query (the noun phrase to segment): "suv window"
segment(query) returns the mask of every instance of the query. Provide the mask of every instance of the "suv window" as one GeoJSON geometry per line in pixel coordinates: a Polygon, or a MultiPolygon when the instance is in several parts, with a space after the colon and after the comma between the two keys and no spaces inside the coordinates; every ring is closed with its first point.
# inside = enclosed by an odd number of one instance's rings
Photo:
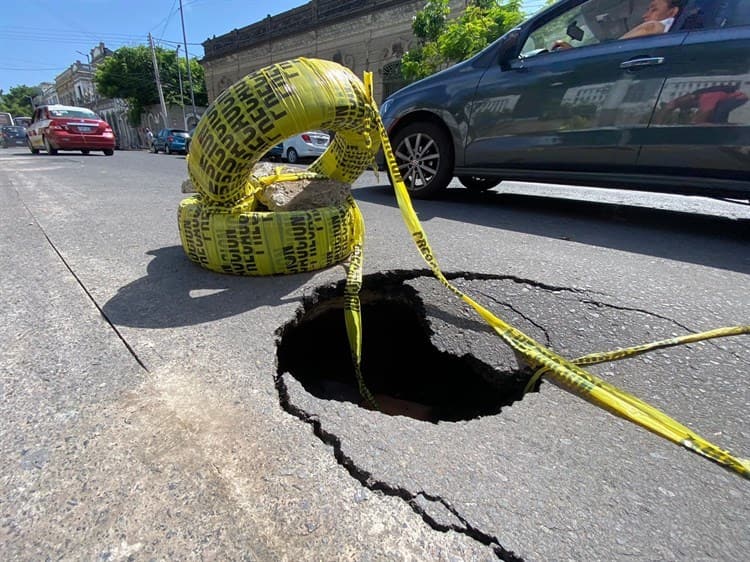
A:
{"type": "MultiPolygon", "coordinates": [[[[680,17],[683,0],[633,0],[629,3],[618,0],[589,0],[547,21],[531,32],[521,50],[521,56],[526,57],[560,48],[583,47],[613,40],[622,40],[661,33],[669,32],[680,17]]],[[[702,0],[706,2],[715,3],[722,0],[702,0]]],[[[729,0],[737,3],[742,0],[729,0]]]]}
{"type": "Polygon", "coordinates": [[[680,24],[680,29],[688,30],[705,29],[712,29],[750,25],[750,3],[746,0],[690,0],[684,9],[680,24]]]}

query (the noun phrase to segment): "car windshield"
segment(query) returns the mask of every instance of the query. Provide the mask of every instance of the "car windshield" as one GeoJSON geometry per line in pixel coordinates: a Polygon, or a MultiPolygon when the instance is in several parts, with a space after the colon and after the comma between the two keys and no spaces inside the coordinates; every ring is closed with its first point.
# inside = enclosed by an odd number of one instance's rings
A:
{"type": "Polygon", "coordinates": [[[66,117],[81,118],[98,119],[97,114],[90,110],[81,108],[65,108],[63,109],[57,108],[55,109],[50,109],[49,112],[50,116],[55,117],[66,117]]]}
{"type": "Polygon", "coordinates": [[[23,133],[25,132],[25,128],[21,126],[3,126],[2,128],[2,132],[7,133],[23,133]]]}

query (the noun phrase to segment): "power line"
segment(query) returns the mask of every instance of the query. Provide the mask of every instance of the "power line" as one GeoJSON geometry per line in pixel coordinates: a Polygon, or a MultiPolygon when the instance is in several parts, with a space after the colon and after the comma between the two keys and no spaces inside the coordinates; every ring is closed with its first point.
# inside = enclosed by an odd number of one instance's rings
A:
{"type": "MultiPolygon", "coordinates": [[[[144,35],[122,34],[111,33],[103,34],[92,34],[84,32],[65,32],[18,27],[11,27],[5,28],[0,27],[0,38],[4,38],[11,39],[15,41],[24,41],[48,43],[82,44],[83,43],[89,44],[93,41],[100,41],[112,43],[124,43],[133,42],[144,43],[144,35]]],[[[173,40],[160,38],[160,40],[174,45],[183,43],[181,40],[173,40]]],[[[188,43],[199,47],[202,43],[188,43]]]]}
{"type": "Polygon", "coordinates": [[[66,67],[43,67],[39,68],[17,67],[12,67],[0,66],[0,70],[15,71],[35,71],[33,72],[42,71],[52,71],[61,70],[68,67],[69,65],[64,66],[66,67]]]}
{"type": "Polygon", "coordinates": [[[163,36],[172,17],[176,12],[175,8],[177,1],[178,0],[173,0],[172,8],[171,8],[169,13],[168,14],[162,21],[164,21],[164,25],[162,29],[161,35],[163,36]]]}

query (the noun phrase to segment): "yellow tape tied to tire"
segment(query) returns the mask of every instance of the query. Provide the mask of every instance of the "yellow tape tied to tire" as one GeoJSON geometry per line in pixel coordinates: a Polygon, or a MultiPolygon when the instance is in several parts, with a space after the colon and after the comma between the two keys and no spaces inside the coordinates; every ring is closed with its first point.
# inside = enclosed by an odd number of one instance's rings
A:
{"type": "Polygon", "coordinates": [[[179,207],[179,221],[182,244],[190,259],[205,268],[222,273],[241,275],[270,275],[307,272],[324,268],[342,262],[351,254],[353,245],[358,238],[359,210],[351,197],[342,205],[301,211],[279,212],[260,212],[246,211],[240,206],[225,209],[203,205],[199,197],[191,197],[182,201],[179,207]]]}
{"type": "Polygon", "coordinates": [[[349,70],[335,62],[301,58],[265,67],[243,78],[218,96],[197,124],[188,162],[188,174],[197,191],[209,202],[221,204],[232,204],[255,194],[260,185],[251,175],[252,168],[269,149],[289,136],[312,129],[334,130],[336,134],[328,150],[308,169],[331,179],[352,183],[374,160],[374,155],[379,146],[379,136],[370,134],[378,118],[378,111],[360,79],[349,70]]]}
{"type": "Polygon", "coordinates": [[[290,274],[316,270],[339,263],[348,257],[363,235],[360,212],[352,198],[337,206],[299,211],[262,211],[261,193],[270,180],[283,181],[315,176],[351,183],[372,163],[380,141],[375,124],[379,116],[370,92],[359,78],[346,68],[331,61],[300,58],[271,65],[246,76],[226,90],[212,103],[197,125],[188,158],[188,175],[198,195],[182,201],[178,211],[178,222],[182,244],[189,258],[203,267],[218,272],[248,275],[290,274]],[[304,172],[276,177],[254,177],[253,167],[271,147],[292,135],[314,129],[333,130],[335,135],[327,150],[304,172]]]}

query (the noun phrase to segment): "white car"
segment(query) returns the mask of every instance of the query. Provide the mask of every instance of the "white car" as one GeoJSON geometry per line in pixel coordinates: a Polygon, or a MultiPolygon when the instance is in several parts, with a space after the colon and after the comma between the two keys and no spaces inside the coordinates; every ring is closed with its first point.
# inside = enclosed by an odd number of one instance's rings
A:
{"type": "Polygon", "coordinates": [[[330,138],[329,134],[321,131],[307,131],[284,140],[282,144],[282,160],[293,164],[305,159],[311,159],[316,158],[323,154],[330,144],[330,138]]]}

